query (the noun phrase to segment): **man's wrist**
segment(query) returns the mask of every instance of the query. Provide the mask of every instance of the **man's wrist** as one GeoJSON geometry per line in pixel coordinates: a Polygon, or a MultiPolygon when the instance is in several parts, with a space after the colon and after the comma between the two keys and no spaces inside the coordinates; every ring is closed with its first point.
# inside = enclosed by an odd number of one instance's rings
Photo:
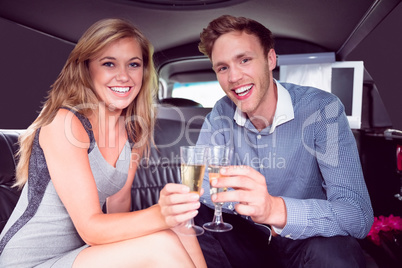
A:
{"type": "Polygon", "coordinates": [[[275,232],[279,234],[285,226],[286,224],[287,219],[287,215],[285,201],[280,197],[276,197],[272,196],[271,198],[273,198],[272,203],[271,201],[272,206],[268,224],[272,226],[274,228],[275,232]]]}

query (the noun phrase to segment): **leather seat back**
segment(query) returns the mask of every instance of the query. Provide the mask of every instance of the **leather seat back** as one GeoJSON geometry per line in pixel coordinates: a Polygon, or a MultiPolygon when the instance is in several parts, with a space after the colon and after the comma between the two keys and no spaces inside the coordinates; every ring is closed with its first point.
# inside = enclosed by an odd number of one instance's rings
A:
{"type": "Polygon", "coordinates": [[[17,189],[12,187],[15,181],[15,170],[17,162],[15,155],[18,149],[18,137],[21,131],[13,130],[0,130],[0,231],[3,229],[17,202],[19,197],[20,193],[17,189]]]}
{"type": "Polygon", "coordinates": [[[132,210],[138,210],[143,209],[157,203],[159,198],[159,193],[166,183],[180,183],[180,146],[195,145],[204,119],[200,117],[189,122],[165,119],[158,119],[156,123],[154,136],[156,147],[152,147],[149,159],[143,159],[136,174],[132,188],[132,210]]]}

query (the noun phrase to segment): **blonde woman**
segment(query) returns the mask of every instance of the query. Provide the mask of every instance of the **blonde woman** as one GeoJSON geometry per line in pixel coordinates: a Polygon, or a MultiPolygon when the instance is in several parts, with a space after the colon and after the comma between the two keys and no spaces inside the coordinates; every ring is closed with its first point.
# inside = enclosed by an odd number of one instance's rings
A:
{"type": "Polygon", "coordinates": [[[71,53],[65,65],[53,86],[39,116],[20,138],[20,159],[17,169],[17,185],[22,188],[21,197],[12,215],[0,236],[0,267],[206,267],[196,237],[179,237],[170,229],[195,216],[199,205],[198,196],[190,193],[183,185],[169,184],[162,190],[158,204],[142,211],[130,212],[131,197],[130,190],[140,158],[147,155],[152,138],[154,118],[152,100],[157,84],[152,55],[152,46],[142,33],[128,22],[118,19],[106,19],[96,23],[87,30],[71,53]],[[108,213],[104,214],[101,207],[106,203],[108,213]]]}

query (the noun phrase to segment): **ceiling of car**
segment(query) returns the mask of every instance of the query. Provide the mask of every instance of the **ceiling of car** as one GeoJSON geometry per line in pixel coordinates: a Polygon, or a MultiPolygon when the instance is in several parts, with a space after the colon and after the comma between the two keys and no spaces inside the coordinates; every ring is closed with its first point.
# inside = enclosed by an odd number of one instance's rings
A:
{"type": "Polygon", "coordinates": [[[164,50],[180,45],[197,41],[201,30],[213,19],[224,14],[249,17],[261,22],[270,29],[278,37],[294,38],[320,45],[326,49],[335,52],[341,49],[345,44],[357,31],[366,20],[376,11],[378,16],[378,6],[382,7],[383,13],[390,9],[384,2],[400,2],[389,0],[339,0],[335,1],[317,0],[172,0],[56,0],[0,0],[0,17],[54,37],[70,42],[75,43],[86,29],[97,20],[109,17],[122,17],[130,20],[141,29],[152,42],[156,51],[164,50]]]}

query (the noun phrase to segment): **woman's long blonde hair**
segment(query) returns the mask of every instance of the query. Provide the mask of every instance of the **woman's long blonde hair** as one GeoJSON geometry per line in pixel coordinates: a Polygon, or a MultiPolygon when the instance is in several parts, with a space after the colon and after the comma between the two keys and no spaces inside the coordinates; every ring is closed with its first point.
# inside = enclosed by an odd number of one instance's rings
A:
{"type": "Polygon", "coordinates": [[[76,110],[79,106],[79,112],[87,115],[94,109],[88,108],[83,109],[82,107],[98,107],[99,101],[92,85],[92,81],[89,74],[88,63],[93,58],[107,46],[116,41],[126,37],[134,38],[140,45],[142,52],[144,68],[142,87],[134,101],[124,110],[126,126],[130,140],[134,141],[140,153],[148,155],[151,141],[153,143],[153,135],[155,111],[153,103],[157,88],[158,83],[153,61],[153,47],[146,37],[135,27],[127,21],[120,19],[104,19],[93,24],[82,36],[75,47],[70,54],[68,59],[54,84],[53,84],[41,111],[37,118],[19,138],[20,148],[18,153],[19,161],[16,171],[16,186],[21,187],[25,184],[28,178],[28,170],[34,137],[37,130],[42,127],[52,122],[58,110],[62,107],[68,107],[76,110]]]}

